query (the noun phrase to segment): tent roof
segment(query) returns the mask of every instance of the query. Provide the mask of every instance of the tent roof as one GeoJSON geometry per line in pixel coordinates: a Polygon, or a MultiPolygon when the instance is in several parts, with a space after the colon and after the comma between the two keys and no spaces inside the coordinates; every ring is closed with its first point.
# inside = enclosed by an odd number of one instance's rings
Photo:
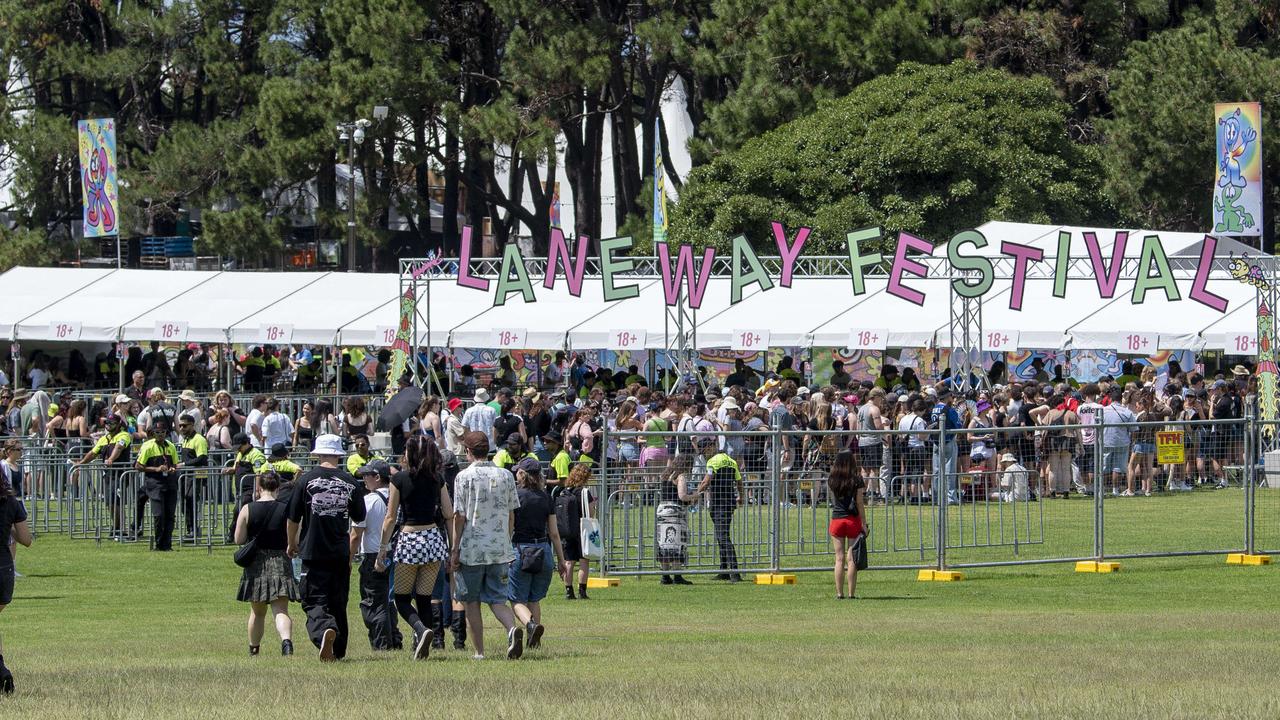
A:
{"type": "Polygon", "coordinates": [[[15,326],[20,321],[99,280],[112,273],[110,269],[84,269],[15,267],[0,276],[0,330],[6,340],[15,340],[15,326]]]}

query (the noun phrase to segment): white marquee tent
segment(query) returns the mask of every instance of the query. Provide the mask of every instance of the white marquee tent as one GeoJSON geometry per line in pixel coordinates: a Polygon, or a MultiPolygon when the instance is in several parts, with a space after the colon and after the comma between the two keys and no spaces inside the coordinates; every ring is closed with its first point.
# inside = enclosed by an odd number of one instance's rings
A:
{"type": "MultiPolygon", "coordinates": [[[[158,340],[259,343],[274,329],[275,342],[321,345],[379,345],[398,321],[400,283],[396,274],[191,272],[18,267],[0,275],[0,332],[10,341],[99,343],[158,340]],[[165,327],[179,327],[179,337],[165,336],[165,327]]],[[[1161,349],[1208,349],[1240,354],[1254,334],[1253,288],[1227,279],[1211,279],[1208,289],[1230,301],[1226,314],[1187,299],[1190,281],[1185,277],[1198,261],[1203,235],[1188,233],[1159,233],[1170,259],[1183,277],[1178,283],[1183,300],[1169,303],[1160,291],[1151,292],[1143,305],[1130,304],[1133,280],[1120,280],[1112,298],[1102,298],[1095,279],[1070,279],[1065,298],[1054,297],[1051,279],[1028,278],[1021,311],[1010,310],[1011,280],[999,280],[983,298],[984,328],[1017,337],[1010,349],[1119,349],[1121,334],[1138,330],[1157,336],[1161,349]]],[[[853,330],[884,331],[889,348],[949,345],[949,280],[906,276],[905,284],[926,294],[921,306],[889,294],[885,278],[867,278],[865,293],[855,297],[848,277],[795,277],[792,288],[748,286],[740,303],[730,304],[730,280],[725,277],[711,277],[696,316],[696,346],[700,349],[731,347],[734,335],[746,330],[768,331],[770,346],[844,346],[853,330]]],[[[662,349],[674,327],[668,321],[661,278],[627,277],[625,283],[639,286],[637,298],[605,303],[600,278],[585,278],[580,296],[571,295],[563,278],[549,291],[534,277],[535,303],[527,303],[516,293],[502,306],[493,306],[493,295],[442,281],[431,282],[430,301],[419,304],[418,335],[423,345],[479,348],[499,346],[502,330],[525,338],[511,349],[586,349],[610,347],[609,336],[621,332],[643,336],[643,349],[662,349]]],[[[997,255],[1002,242],[1014,242],[1042,249],[1048,263],[1056,253],[1060,229],[1072,232],[1072,257],[1085,256],[1084,228],[993,222],[980,227],[990,245],[967,254],[997,255]]],[[[1097,229],[1098,246],[1109,263],[1116,230],[1097,229]]],[[[1146,230],[1130,230],[1125,257],[1138,258],[1146,230]]],[[[1249,250],[1237,241],[1221,239],[1217,255],[1249,250]]]]}

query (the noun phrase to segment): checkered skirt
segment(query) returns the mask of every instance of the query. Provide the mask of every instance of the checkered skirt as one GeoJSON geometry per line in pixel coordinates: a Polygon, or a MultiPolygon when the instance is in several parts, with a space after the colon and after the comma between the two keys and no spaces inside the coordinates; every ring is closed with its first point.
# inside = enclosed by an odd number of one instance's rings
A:
{"type": "Polygon", "coordinates": [[[436,526],[424,531],[400,532],[396,540],[394,551],[392,557],[397,564],[408,564],[419,565],[442,561],[448,556],[448,547],[442,532],[436,526]]]}

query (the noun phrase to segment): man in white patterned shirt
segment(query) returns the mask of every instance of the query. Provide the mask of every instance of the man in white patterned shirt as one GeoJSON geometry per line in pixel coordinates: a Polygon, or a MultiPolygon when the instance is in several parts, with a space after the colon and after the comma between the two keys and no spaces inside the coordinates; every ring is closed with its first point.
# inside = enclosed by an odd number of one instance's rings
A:
{"type": "Polygon", "coordinates": [[[454,484],[454,518],[451,527],[451,567],[454,571],[456,599],[464,604],[468,630],[474,644],[476,660],[484,657],[481,603],[488,603],[494,615],[507,631],[508,639],[507,658],[518,659],[523,651],[523,630],[507,603],[508,567],[515,556],[511,541],[514,511],[519,505],[514,475],[488,461],[489,439],[483,432],[473,430],[463,436],[462,441],[472,465],[459,473],[454,484]]]}

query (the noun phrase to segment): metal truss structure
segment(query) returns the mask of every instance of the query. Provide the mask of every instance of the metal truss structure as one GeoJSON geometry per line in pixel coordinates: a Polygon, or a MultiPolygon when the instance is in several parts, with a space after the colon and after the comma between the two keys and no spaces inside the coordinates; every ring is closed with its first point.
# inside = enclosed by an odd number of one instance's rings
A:
{"type": "MultiPolygon", "coordinates": [[[[951,370],[957,389],[968,389],[972,378],[985,383],[985,374],[972,372],[980,356],[982,331],[982,299],[965,297],[950,289],[951,370]]],[[[700,379],[695,371],[697,312],[690,304],[682,286],[676,304],[668,307],[666,313],[664,346],[680,380],[700,379]]],[[[417,289],[425,284],[427,304],[430,300],[430,282],[439,280],[454,281],[457,276],[457,261],[452,259],[418,258],[400,260],[402,293],[407,286],[417,289]],[[428,274],[413,275],[427,264],[433,265],[428,274]]],[[[1068,280],[1094,279],[1096,275],[1092,258],[1072,256],[1061,260],[1051,257],[1027,263],[1025,278],[1048,279],[1064,274],[1068,280]]],[[[792,276],[818,278],[848,278],[857,269],[853,261],[846,256],[801,256],[792,265],[792,276]]],[[[927,267],[927,279],[963,280],[978,277],[974,271],[956,271],[945,257],[916,255],[911,258],[927,267]]],[[[656,257],[627,257],[633,266],[625,275],[637,277],[661,277],[662,261],[656,257]]],[[[1176,280],[1192,279],[1200,270],[1200,257],[1169,257],[1169,266],[1176,280]]],[[[470,275],[495,279],[501,275],[502,258],[472,258],[469,267],[470,275]]],[[[991,263],[995,280],[1008,280],[1014,277],[1017,262],[1011,256],[985,256],[991,263]]],[[[1120,280],[1134,280],[1147,271],[1138,257],[1121,259],[1120,280]]],[[[1215,256],[1211,262],[1210,279],[1234,280],[1228,268],[1233,256],[1215,256]]],[[[732,257],[718,256],[712,260],[711,276],[731,276],[734,270],[732,257]]],[[[526,258],[524,264],[529,277],[544,277],[549,267],[547,258],[526,258]]],[[[768,273],[774,276],[781,275],[784,263],[780,256],[760,256],[758,260],[768,273]]],[[[861,270],[866,278],[887,278],[892,268],[886,263],[861,270]]],[[[600,277],[603,273],[600,258],[586,258],[585,277],[600,277]]],[[[1276,308],[1275,266],[1270,261],[1271,271],[1270,307],[1276,308]]],[[[416,330],[414,322],[414,345],[418,348],[416,330]]]]}

